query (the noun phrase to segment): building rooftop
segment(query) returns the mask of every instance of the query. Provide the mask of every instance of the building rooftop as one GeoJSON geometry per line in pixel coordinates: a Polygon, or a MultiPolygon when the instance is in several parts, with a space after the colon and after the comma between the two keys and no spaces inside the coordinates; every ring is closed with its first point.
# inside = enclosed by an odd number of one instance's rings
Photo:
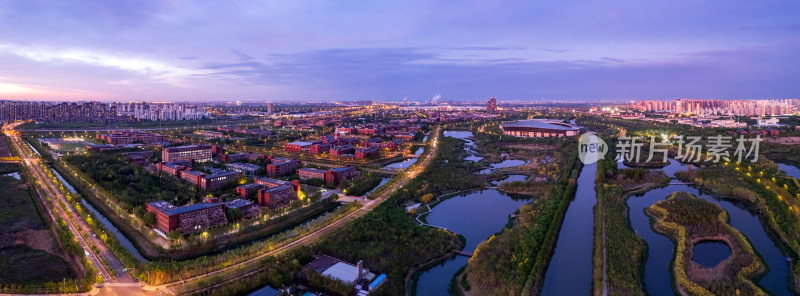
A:
{"type": "Polygon", "coordinates": [[[381,274],[373,281],[369,284],[369,289],[371,290],[375,288],[381,284],[386,278],[386,276],[385,274],[381,274]]]}
{"type": "Polygon", "coordinates": [[[324,170],[313,168],[301,168],[297,170],[300,171],[300,170],[304,171],[308,171],[318,173],[323,173],[327,172],[324,170]]]}
{"type": "Polygon", "coordinates": [[[240,188],[247,189],[256,188],[260,188],[261,186],[260,184],[254,183],[249,183],[251,184],[246,184],[238,186],[240,188]]]}
{"type": "Polygon", "coordinates": [[[208,179],[218,177],[223,177],[232,175],[236,175],[241,174],[240,172],[230,171],[224,171],[222,172],[204,176],[204,178],[208,179]]]}
{"type": "Polygon", "coordinates": [[[240,163],[232,163],[225,165],[228,167],[233,167],[240,168],[251,169],[255,170],[259,169],[259,166],[254,164],[240,163]]]}
{"type": "Polygon", "coordinates": [[[164,148],[169,151],[173,150],[184,149],[200,148],[203,149],[209,149],[212,147],[208,145],[186,145],[184,146],[179,146],[164,148]]]}
{"type": "Polygon", "coordinates": [[[202,176],[206,175],[206,173],[199,171],[185,171],[181,173],[183,174],[187,174],[195,176],[202,176]]]}
{"type": "Polygon", "coordinates": [[[281,295],[282,292],[278,291],[278,290],[273,288],[270,286],[265,286],[247,295],[248,296],[276,296],[281,295]]]}
{"type": "Polygon", "coordinates": [[[314,143],[303,141],[296,141],[286,144],[288,145],[305,146],[310,146],[314,143]]]}
{"type": "Polygon", "coordinates": [[[287,190],[294,190],[294,187],[291,185],[281,185],[276,187],[264,189],[264,193],[273,193],[282,191],[287,190]]]}
{"type": "Polygon", "coordinates": [[[247,207],[253,204],[253,202],[245,199],[238,198],[236,199],[224,202],[225,206],[228,208],[232,208],[237,209],[245,207],[247,207]]]}
{"type": "Polygon", "coordinates": [[[579,127],[564,123],[558,120],[546,119],[532,119],[528,120],[521,120],[517,122],[513,123],[505,124],[501,125],[501,128],[512,127],[532,128],[536,128],[558,130],[578,130],[579,127]]]}
{"type": "Polygon", "coordinates": [[[357,280],[358,276],[358,269],[356,266],[343,262],[338,262],[321,273],[326,276],[346,282],[352,284],[357,280]]]}
{"type": "Polygon", "coordinates": [[[257,181],[273,184],[287,184],[291,182],[287,181],[281,180],[271,178],[263,177],[259,178],[256,178],[257,181]]]}
{"type": "Polygon", "coordinates": [[[199,204],[188,205],[179,207],[175,207],[162,212],[168,215],[175,215],[205,209],[212,208],[223,204],[221,203],[197,203],[199,204]]]}
{"type": "Polygon", "coordinates": [[[163,201],[158,201],[148,202],[147,204],[160,211],[163,212],[170,209],[175,208],[175,206],[167,202],[162,200],[163,201]]]}

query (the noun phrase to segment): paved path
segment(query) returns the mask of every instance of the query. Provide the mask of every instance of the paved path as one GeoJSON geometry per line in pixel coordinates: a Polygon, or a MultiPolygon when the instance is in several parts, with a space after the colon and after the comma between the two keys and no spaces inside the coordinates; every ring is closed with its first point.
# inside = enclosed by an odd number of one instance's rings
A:
{"type": "MultiPolygon", "coordinates": [[[[3,127],[4,132],[9,136],[11,144],[15,146],[16,150],[22,153],[21,163],[28,167],[31,176],[39,185],[33,187],[40,193],[36,195],[47,212],[57,215],[63,219],[90,261],[99,272],[104,284],[124,284],[139,283],[127,273],[123,271],[124,267],[100,239],[93,235],[91,229],[82,217],[78,217],[77,212],[71,205],[64,195],[60,192],[52,177],[49,177],[43,168],[46,166],[37,153],[31,153],[29,145],[24,145],[18,133],[10,131],[18,124],[12,124],[3,127]],[[107,261],[109,266],[115,270],[118,276],[114,277],[102,262],[107,261]],[[54,202],[48,203],[44,197],[49,197],[54,202]],[[93,251],[93,247],[98,250],[97,254],[93,251]]],[[[132,288],[126,286],[124,292],[118,293],[112,289],[116,286],[111,286],[99,290],[98,294],[111,295],[135,295],[145,293],[140,287],[132,288]]],[[[52,216],[54,220],[56,216],[52,216]]]]}
{"type": "Polygon", "coordinates": [[[228,267],[186,279],[182,281],[151,287],[157,289],[174,289],[179,286],[183,285],[187,282],[203,279],[228,270],[241,267],[249,263],[255,262],[260,259],[267,256],[273,256],[288,251],[294,247],[311,245],[318,240],[344,226],[349,222],[365,215],[390,197],[396,191],[403,187],[411,180],[424,170],[436,153],[438,146],[439,129],[438,128],[433,132],[435,137],[432,141],[432,148],[428,154],[424,156],[423,160],[413,167],[403,175],[402,179],[392,185],[375,199],[366,203],[363,207],[318,230],[266,253],[228,267]]]}

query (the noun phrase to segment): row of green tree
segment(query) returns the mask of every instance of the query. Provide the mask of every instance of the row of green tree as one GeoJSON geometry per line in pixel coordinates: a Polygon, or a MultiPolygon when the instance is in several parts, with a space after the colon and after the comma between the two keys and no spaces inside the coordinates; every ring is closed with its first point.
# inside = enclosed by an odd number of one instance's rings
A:
{"type": "Polygon", "coordinates": [[[562,173],[546,196],[520,208],[518,222],[510,228],[506,229],[479,245],[468,266],[467,273],[472,293],[483,295],[492,295],[535,294],[541,287],[541,279],[549,261],[561,222],[577,185],[576,181],[581,165],[577,162],[577,147],[575,141],[562,141],[558,151],[566,151],[568,161],[562,173]]]}

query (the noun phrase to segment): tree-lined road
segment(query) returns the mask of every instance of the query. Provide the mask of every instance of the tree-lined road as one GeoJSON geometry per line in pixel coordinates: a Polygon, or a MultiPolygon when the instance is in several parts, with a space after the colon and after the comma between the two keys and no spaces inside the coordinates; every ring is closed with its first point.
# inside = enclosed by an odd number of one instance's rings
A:
{"type": "MultiPolygon", "coordinates": [[[[236,264],[177,282],[156,286],[149,286],[142,283],[138,283],[127,273],[123,271],[124,266],[117,260],[100,239],[95,237],[85,220],[78,216],[66,198],[59,190],[56,184],[43,169],[44,164],[41,158],[30,146],[23,144],[18,132],[12,130],[18,123],[4,126],[3,130],[7,134],[16,150],[21,153],[21,163],[28,167],[34,180],[40,185],[42,191],[53,200],[54,209],[47,210],[56,213],[65,221],[96,269],[100,271],[103,281],[102,287],[99,291],[101,295],[139,295],[169,293],[173,294],[176,288],[187,283],[207,278],[255,262],[264,257],[278,255],[299,246],[307,246],[343,227],[348,223],[365,215],[377,207],[424,170],[434,157],[437,151],[439,135],[439,127],[431,133],[435,136],[431,141],[431,146],[428,152],[418,163],[402,174],[401,179],[391,184],[374,199],[366,203],[359,209],[315,231],[283,245],[273,250],[236,264]],[[114,278],[102,262],[101,258],[106,260],[119,276],[114,278]],[[99,250],[99,254],[95,254],[92,250],[92,246],[99,250]],[[82,233],[87,234],[85,239],[82,233]]],[[[43,204],[47,207],[52,206],[43,200],[43,204]]]]}
{"type": "Polygon", "coordinates": [[[11,143],[20,154],[21,163],[27,167],[31,178],[39,185],[36,189],[42,205],[50,213],[59,217],[65,222],[92,264],[99,271],[103,281],[98,292],[102,295],[146,295],[148,291],[142,289],[143,284],[139,283],[123,270],[125,268],[100,239],[95,236],[86,221],[77,215],[77,211],[72,206],[43,168],[45,166],[38,154],[33,152],[29,146],[23,144],[19,134],[12,130],[18,123],[4,126],[3,130],[8,137],[11,143]],[[103,264],[104,259],[118,276],[114,277],[103,264]],[[51,199],[52,203],[46,201],[47,196],[51,199]],[[100,251],[95,254],[92,247],[100,251]]]}
{"type": "Polygon", "coordinates": [[[173,290],[178,287],[190,282],[206,278],[235,268],[239,268],[247,264],[255,262],[264,257],[278,255],[299,246],[307,246],[316,242],[321,238],[343,227],[349,222],[359,218],[365,215],[374,209],[423,171],[434,157],[438,148],[439,128],[431,132],[434,136],[431,142],[431,147],[428,152],[420,162],[404,174],[401,179],[382,192],[379,196],[365,204],[359,209],[343,217],[320,229],[266,253],[228,267],[186,279],[183,281],[152,287],[150,288],[173,290]]]}

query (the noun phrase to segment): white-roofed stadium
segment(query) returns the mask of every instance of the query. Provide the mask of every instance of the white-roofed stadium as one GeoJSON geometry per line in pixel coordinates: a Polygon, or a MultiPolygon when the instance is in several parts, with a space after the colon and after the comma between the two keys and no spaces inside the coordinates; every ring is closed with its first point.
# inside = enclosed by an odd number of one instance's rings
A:
{"type": "Polygon", "coordinates": [[[550,119],[532,119],[528,120],[522,120],[512,123],[499,125],[505,135],[520,137],[531,137],[535,138],[544,137],[554,137],[577,136],[580,132],[580,128],[576,126],[566,123],[560,120],[550,119]]]}

